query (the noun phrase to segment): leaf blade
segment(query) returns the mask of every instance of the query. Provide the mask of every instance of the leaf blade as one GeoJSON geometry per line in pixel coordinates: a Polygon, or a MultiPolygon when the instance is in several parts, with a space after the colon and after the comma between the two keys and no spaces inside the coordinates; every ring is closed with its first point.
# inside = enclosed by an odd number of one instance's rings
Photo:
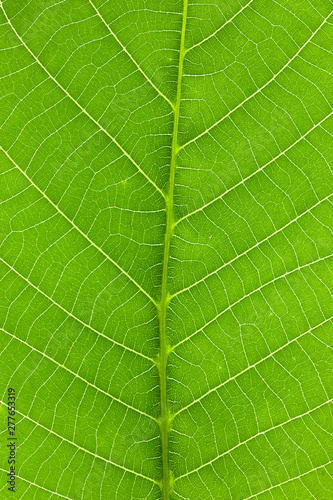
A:
{"type": "Polygon", "coordinates": [[[3,397],[1,411],[5,411],[7,385],[16,385],[19,426],[20,431],[18,489],[19,498],[161,498],[326,498],[333,488],[330,472],[332,452],[331,404],[332,260],[331,83],[331,2],[244,2],[227,5],[217,0],[198,3],[132,0],[126,6],[97,0],[47,3],[35,0],[23,6],[6,1],[2,2],[3,64],[0,85],[5,99],[1,111],[1,165],[3,182],[1,264],[1,352],[3,397]]]}

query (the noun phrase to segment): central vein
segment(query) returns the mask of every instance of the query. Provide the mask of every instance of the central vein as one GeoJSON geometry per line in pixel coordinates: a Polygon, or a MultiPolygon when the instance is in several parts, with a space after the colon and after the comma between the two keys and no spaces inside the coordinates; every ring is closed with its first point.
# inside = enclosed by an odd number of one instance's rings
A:
{"type": "Polygon", "coordinates": [[[177,157],[179,149],[178,142],[178,133],[180,109],[181,97],[181,91],[183,72],[183,65],[185,53],[185,35],[187,15],[188,0],[184,0],[183,5],[183,9],[182,26],[179,59],[176,102],[174,109],[174,117],[169,184],[169,189],[166,198],[166,229],[164,243],[161,298],[159,312],[160,334],[159,368],[160,382],[161,414],[160,424],[161,432],[162,458],[162,500],[169,500],[170,496],[170,491],[171,475],[169,471],[169,456],[168,458],[169,434],[171,418],[168,410],[167,393],[167,361],[169,352],[169,348],[166,330],[166,317],[168,305],[170,297],[167,289],[169,256],[170,254],[170,242],[174,225],[173,210],[175,175],[177,157]]]}

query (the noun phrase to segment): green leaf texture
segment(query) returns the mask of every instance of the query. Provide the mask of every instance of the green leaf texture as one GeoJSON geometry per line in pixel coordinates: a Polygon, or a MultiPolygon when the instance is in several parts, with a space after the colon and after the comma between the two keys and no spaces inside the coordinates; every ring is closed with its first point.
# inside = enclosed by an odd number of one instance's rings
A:
{"type": "Polygon", "coordinates": [[[3,499],[166,500],[328,500],[333,498],[332,325],[333,310],[332,111],[333,94],[332,67],[332,3],[327,0],[3,0],[0,12],[1,309],[1,472],[0,495],[3,499]],[[7,491],[7,387],[17,389],[17,477],[15,494],[7,491]]]}

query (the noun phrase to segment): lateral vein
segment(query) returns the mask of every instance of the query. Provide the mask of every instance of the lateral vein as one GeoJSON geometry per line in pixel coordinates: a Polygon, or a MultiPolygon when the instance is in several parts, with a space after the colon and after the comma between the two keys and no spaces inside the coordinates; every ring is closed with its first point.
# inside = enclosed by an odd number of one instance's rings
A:
{"type": "Polygon", "coordinates": [[[39,354],[53,363],[59,368],[66,370],[69,373],[76,378],[80,380],[98,392],[99,392],[129,409],[134,411],[156,422],[157,422],[156,418],[138,409],[105,391],[70,369],[66,366],[60,363],[53,358],[49,356],[45,353],[34,347],[27,342],[23,340],[1,327],[0,326],[0,330],[1,330],[13,339],[17,340],[29,348],[34,352],[39,354]]]}
{"type": "MultiPolygon", "coordinates": [[[[38,488],[42,489],[42,490],[52,494],[52,495],[56,495],[67,500],[76,500],[74,499],[66,496],[56,491],[51,490],[44,487],[19,475],[15,473],[15,476],[22,481],[23,481],[38,488]]],[[[7,473],[7,470],[0,468],[1,471],[5,473],[7,473]]]]}
{"type": "Polygon", "coordinates": [[[332,194],[320,200],[302,213],[298,215],[293,219],[292,218],[289,222],[272,233],[265,238],[259,241],[254,245],[248,248],[243,252],[235,256],[235,257],[209,273],[195,282],[183,289],[179,290],[170,296],[170,300],[179,295],[187,291],[201,283],[206,281],[210,277],[216,274],[224,268],[230,265],[256,248],[259,248],[264,242],[268,241],[276,235],[282,232],[292,224],[296,222],[304,216],[309,213],[313,210],[318,206],[326,201],[330,202],[330,201],[333,196],[332,194]]]}
{"type": "Polygon", "coordinates": [[[246,177],[225,191],[220,195],[214,198],[205,204],[182,217],[178,219],[175,223],[174,228],[182,221],[187,219],[197,213],[206,210],[204,209],[213,204],[217,201],[224,198],[227,194],[235,189],[241,185],[243,185],[250,179],[255,176],[262,171],[268,166],[273,163],[293,148],[309,135],[312,131],[319,127],[327,120],[333,115],[333,111],[330,113],[312,127],[305,133],[302,135],[286,148],[273,158],[263,165],[246,177]]]}
{"type": "Polygon", "coordinates": [[[18,164],[14,161],[6,150],[5,151],[0,144],[0,148],[8,158],[19,170],[39,193],[55,208],[57,212],[61,215],[70,223],[72,227],[80,233],[89,243],[92,246],[102,254],[108,260],[123,274],[133,283],[134,283],[139,290],[146,295],[149,300],[156,306],[156,301],[143,289],[139,283],[138,283],[113,259],[97,245],[71,220],[45,193],[41,190],[18,164]]]}
{"type": "Polygon", "coordinates": [[[201,45],[205,42],[213,37],[243,12],[253,1],[254,0],[251,0],[246,4],[229,19],[218,28],[212,33],[208,36],[200,41],[189,48],[188,48],[186,52],[188,52],[201,45]]]}
{"type": "Polygon", "coordinates": [[[1,257],[0,256],[0,260],[9,268],[24,280],[28,285],[32,286],[35,290],[41,294],[68,315],[76,321],[77,321],[85,327],[96,333],[98,335],[108,340],[112,343],[122,348],[131,352],[136,355],[144,358],[150,361],[154,364],[155,362],[153,359],[121,343],[114,340],[103,333],[97,330],[77,317],[57,302],[51,297],[50,297],[44,292],[31,282],[24,276],[1,257]]]}
{"type": "Polygon", "coordinates": [[[232,109],[225,115],[195,137],[184,144],[180,146],[180,149],[184,149],[190,144],[196,141],[200,138],[208,133],[227,118],[238,109],[242,107],[247,102],[259,93],[260,93],[282,73],[295,59],[308,44],[313,38],[330,17],[331,12],[323,21],[307,40],[299,49],[277,73],[261,87],[259,88],[253,93],[232,109]]]}
{"type": "Polygon", "coordinates": [[[333,321],[333,315],[320,323],[315,325],[296,337],[284,344],[276,350],[271,352],[266,356],[262,358],[255,363],[251,364],[233,376],[227,379],[219,385],[214,387],[209,391],[204,394],[199,398],[195,400],[175,413],[173,417],[174,418],[179,414],[186,410],[193,405],[200,401],[208,395],[212,393],[231,382],[235,380],[242,375],[252,369],[256,369],[257,366],[271,358],[274,358],[275,355],[282,351],[291,344],[299,340],[313,331],[328,323],[333,321]]]}
{"type": "MultiPolygon", "coordinates": [[[[28,416],[17,410],[16,411],[17,414],[23,416],[21,417],[28,420],[37,426],[44,429],[44,430],[53,435],[82,451],[83,452],[112,465],[127,472],[156,484],[159,483],[155,480],[138,472],[131,470],[126,467],[94,453],[87,449],[82,447],[76,443],[60,435],[51,429],[38,422],[34,420],[28,416]]],[[[0,400],[0,404],[2,404],[7,407],[6,403],[0,400]]]]}
{"type": "Polygon", "coordinates": [[[89,2],[96,13],[100,19],[117,42],[123,50],[131,60],[146,80],[156,91],[171,107],[174,111],[174,105],[159,89],[142,69],[127,49],[107,23],[102,16],[92,1],[93,0],[89,0],[89,2]]]}
{"type": "Polygon", "coordinates": [[[281,487],[281,486],[301,478],[313,472],[326,467],[333,463],[333,460],[331,460],[320,466],[314,468],[306,472],[293,477],[285,481],[281,482],[266,489],[258,492],[257,493],[245,498],[244,500],[248,500],[254,498],[258,498],[258,496],[269,491],[270,491],[275,488],[281,487]]]}
{"type": "Polygon", "coordinates": [[[146,178],[149,183],[153,185],[156,190],[165,198],[165,194],[145,172],[131,156],[111,134],[94,118],[88,112],[56,79],[39,60],[38,58],[31,50],[26,44],[22,38],[14,27],[7,15],[5,11],[2,3],[0,1],[0,5],[3,12],[9,25],[15,34],[22,44],[38,64],[48,76],[67,96],[81,111],[83,113],[104,133],[109,137],[112,141],[132,163],[142,175],[146,178]]]}
{"type": "MultiPolygon", "coordinates": [[[[182,340],[172,347],[172,350],[191,339],[194,336],[205,329],[209,325],[215,321],[238,304],[249,297],[265,288],[279,280],[281,280],[285,278],[291,274],[301,271],[302,269],[311,268],[311,266],[316,264],[320,262],[324,262],[329,259],[333,258],[333,253],[324,257],[303,265],[295,268],[267,282],[243,296],[239,299],[231,304],[222,311],[214,316],[213,318],[208,321],[197,330],[187,337],[182,340]]],[[[208,391],[204,396],[200,397],[197,401],[212,391],[208,391]]]]}
{"type": "Polygon", "coordinates": [[[258,433],[251,437],[246,440],[239,443],[232,448],[222,453],[210,461],[205,463],[194,469],[174,479],[176,481],[197,472],[207,466],[212,464],[224,456],[230,453],[241,446],[246,444],[256,438],[262,435],[266,435],[269,432],[282,427],[293,421],[298,419],[303,418],[328,404],[332,403],[332,400],[328,400],[315,407],[304,413],[291,418],[290,419],[258,433]]]}

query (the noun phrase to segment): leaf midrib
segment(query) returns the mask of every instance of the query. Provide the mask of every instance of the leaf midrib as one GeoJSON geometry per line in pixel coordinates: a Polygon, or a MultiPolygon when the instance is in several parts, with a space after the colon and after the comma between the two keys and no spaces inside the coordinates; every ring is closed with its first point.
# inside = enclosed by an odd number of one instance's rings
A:
{"type": "Polygon", "coordinates": [[[167,362],[170,349],[167,336],[166,327],[166,318],[168,306],[171,297],[168,291],[168,270],[170,251],[170,243],[174,227],[174,217],[173,213],[174,197],[175,173],[178,153],[180,149],[178,143],[178,136],[181,96],[181,92],[183,73],[183,66],[185,54],[185,37],[187,17],[188,0],[184,0],[183,5],[182,24],[179,57],[177,87],[176,102],[174,110],[174,118],[172,140],[171,156],[169,180],[169,189],[166,198],[166,228],[164,242],[163,262],[161,292],[161,300],[158,307],[160,331],[160,344],[158,364],[160,380],[160,406],[161,410],[160,423],[161,438],[162,460],[162,480],[161,487],[163,500],[169,500],[172,489],[172,475],[169,469],[169,435],[171,420],[168,409],[167,386],[167,362]]]}

